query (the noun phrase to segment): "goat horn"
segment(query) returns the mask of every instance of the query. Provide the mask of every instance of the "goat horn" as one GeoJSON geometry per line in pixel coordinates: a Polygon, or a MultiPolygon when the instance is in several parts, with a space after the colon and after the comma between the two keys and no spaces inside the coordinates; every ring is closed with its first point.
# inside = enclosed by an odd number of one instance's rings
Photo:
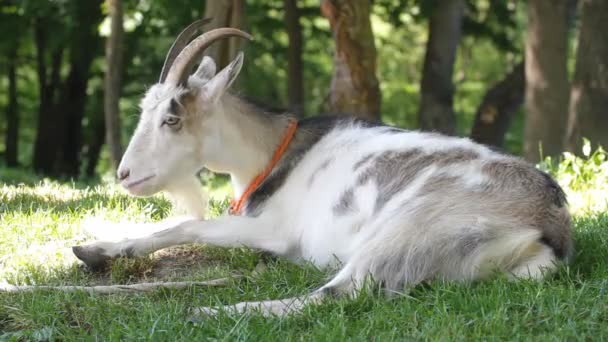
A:
{"type": "Polygon", "coordinates": [[[165,80],[174,61],[177,56],[184,48],[193,37],[198,30],[205,25],[213,20],[210,18],[206,18],[204,19],[200,19],[192,23],[181,32],[177,37],[173,43],[167,54],[160,74],[159,83],[163,83],[165,80]]]}
{"type": "Polygon", "coordinates": [[[175,59],[173,64],[170,69],[166,78],[166,82],[172,84],[177,85],[184,84],[187,80],[191,70],[196,61],[196,56],[200,56],[212,43],[221,38],[235,36],[251,40],[253,39],[250,34],[234,28],[218,28],[205,33],[197,37],[184,48],[175,59]]]}

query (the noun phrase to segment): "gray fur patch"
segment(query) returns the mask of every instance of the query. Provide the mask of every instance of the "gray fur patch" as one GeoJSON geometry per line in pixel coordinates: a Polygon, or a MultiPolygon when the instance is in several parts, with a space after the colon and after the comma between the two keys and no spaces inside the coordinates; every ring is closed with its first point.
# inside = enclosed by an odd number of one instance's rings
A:
{"type": "Polygon", "coordinates": [[[461,257],[465,257],[471,254],[481,245],[491,240],[489,237],[480,232],[473,232],[473,231],[467,234],[464,234],[456,240],[455,250],[461,257]]]}
{"type": "Polygon", "coordinates": [[[351,188],[344,192],[337,203],[334,205],[333,210],[334,215],[339,216],[343,216],[347,214],[356,210],[354,203],[354,190],[351,188]]]}
{"type": "Polygon", "coordinates": [[[423,154],[421,150],[417,149],[403,151],[390,151],[382,153],[373,160],[365,171],[360,174],[357,180],[357,185],[363,185],[373,179],[378,187],[379,194],[376,200],[374,211],[376,212],[382,209],[386,203],[409,184],[423,170],[432,165],[442,166],[469,161],[478,158],[478,154],[474,151],[462,149],[454,149],[427,154],[423,154]]]}
{"type": "Polygon", "coordinates": [[[434,162],[439,164],[439,166],[445,166],[451,164],[466,162],[479,158],[478,153],[472,150],[464,149],[451,149],[444,151],[438,152],[431,154],[431,158],[433,158],[434,162]]]}
{"type": "Polygon", "coordinates": [[[440,175],[429,178],[422,187],[421,192],[426,194],[431,193],[439,192],[440,191],[444,191],[449,188],[452,188],[460,182],[458,177],[442,175],[440,175]]]}
{"type": "Polygon", "coordinates": [[[320,173],[326,169],[327,169],[330,164],[332,160],[331,158],[326,160],[317,167],[312,173],[308,180],[308,187],[311,187],[314,181],[319,174],[320,173]]]}
{"type": "Polygon", "coordinates": [[[354,164],[353,167],[353,171],[357,171],[359,169],[372,159],[375,155],[375,153],[371,153],[365,156],[354,164]]]}
{"type": "Polygon", "coordinates": [[[177,116],[180,115],[181,115],[181,110],[180,105],[175,98],[171,98],[170,103],[169,109],[169,113],[177,116]]]}

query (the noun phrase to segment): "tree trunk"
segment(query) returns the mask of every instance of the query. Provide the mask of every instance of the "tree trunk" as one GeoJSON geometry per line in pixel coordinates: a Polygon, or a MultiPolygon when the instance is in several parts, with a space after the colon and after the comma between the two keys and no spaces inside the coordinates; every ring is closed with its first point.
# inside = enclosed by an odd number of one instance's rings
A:
{"type": "Polygon", "coordinates": [[[528,5],[528,17],[525,62],[526,86],[526,115],[524,135],[524,157],[532,162],[539,161],[542,156],[557,156],[562,150],[562,141],[564,136],[568,114],[569,88],[567,71],[568,33],[568,0],[529,0],[528,5]]]}
{"type": "Polygon", "coordinates": [[[302,34],[300,20],[300,11],[295,0],[284,0],[285,16],[285,21],[289,39],[288,52],[288,93],[289,107],[292,112],[298,116],[302,116],[304,112],[303,68],[302,53],[302,34]]]}
{"type": "Polygon", "coordinates": [[[101,41],[97,31],[98,26],[102,19],[101,10],[102,0],[77,1],[76,18],[78,24],[71,41],[69,58],[70,64],[70,71],[64,86],[61,101],[61,108],[65,118],[65,129],[62,133],[61,145],[58,161],[58,170],[60,174],[74,177],[79,175],[80,168],[82,141],[82,121],[84,114],[87,96],[87,88],[91,64],[98,51],[101,41]]]}
{"type": "Polygon", "coordinates": [[[523,103],[525,92],[525,71],[524,62],[519,62],[508,75],[503,79],[487,91],[477,111],[471,134],[471,138],[477,142],[498,147],[502,147],[505,135],[509,127],[514,115],[523,103]]]}
{"type": "Polygon", "coordinates": [[[589,138],[592,143],[608,147],[608,24],[606,16],[608,12],[608,2],[604,0],[584,0],[581,7],[582,15],[582,21],[578,41],[575,75],[572,85],[566,141],[567,147],[570,151],[579,152],[583,137],[589,138]]]}
{"type": "Polygon", "coordinates": [[[63,47],[58,47],[52,52],[51,71],[51,76],[49,81],[46,61],[48,37],[47,34],[48,26],[46,21],[37,17],[34,26],[39,96],[38,121],[34,148],[33,165],[36,172],[47,174],[54,174],[54,167],[58,153],[60,139],[59,126],[65,123],[59,118],[60,111],[56,111],[55,95],[60,84],[60,72],[63,56],[63,47]]]}
{"type": "MultiPolygon", "coordinates": [[[[207,0],[205,8],[205,18],[210,18],[213,20],[204,28],[208,30],[221,27],[230,27],[244,29],[244,0],[207,0]]],[[[242,39],[234,37],[230,38],[224,39],[215,43],[208,48],[205,54],[213,58],[219,68],[225,67],[235,58],[243,43],[242,39]]]]}
{"type": "Polygon", "coordinates": [[[39,101],[38,114],[38,119],[34,149],[33,164],[35,172],[50,173],[52,170],[52,163],[54,155],[54,151],[48,143],[48,135],[49,128],[47,122],[51,122],[48,117],[47,113],[50,105],[49,96],[47,92],[47,67],[45,57],[47,46],[47,37],[43,19],[36,18],[34,26],[34,38],[36,54],[38,87],[38,97],[39,101]]]}
{"type": "Polygon", "coordinates": [[[376,51],[370,19],[370,1],[323,0],[321,4],[322,14],[329,20],[335,41],[334,64],[334,70],[329,95],[329,107],[332,112],[350,114],[372,120],[380,120],[380,112],[381,98],[379,86],[376,76],[376,51]]]}
{"type": "Polygon", "coordinates": [[[86,152],[87,162],[85,171],[85,175],[90,178],[95,176],[96,170],[106,135],[106,130],[104,118],[94,118],[91,123],[91,135],[88,142],[87,147],[87,154],[86,152]]]}
{"type": "Polygon", "coordinates": [[[455,131],[456,121],[453,109],[453,97],[454,89],[452,78],[457,49],[461,36],[463,16],[465,7],[463,0],[444,0],[435,2],[435,7],[429,21],[429,36],[426,49],[421,86],[421,100],[419,114],[419,124],[422,130],[432,130],[452,135],[455,131]]]}
{"type": "Polygon", "coordinates": [[[8,57],[8,93],[7,110],[6,114],[7,118],[7,130],[5,138],[5,156],[6,166],[10,167],[14,167],[18,166],[18,140],[19,122],[18,107],[17,84],[17,76],[16,78],[18,51],[18,44],[16,44],[11,50],[8,57]]]}
{"type": "Polygon", "coordinates": [[[122,0],[107,0],[107,5],[111,20],[111,32],[106,41],[106,64],[107,66],[104,85],[105,89],[104,103],[105,123],[106,141],[109,147],[111,160],[115,170],[118,166],[122,156],[122,149],[120,139],[120,135],[119,102],[121,93],[122,81],[123,55],[123,38],[124,32],[123,25],[122,0]]]}

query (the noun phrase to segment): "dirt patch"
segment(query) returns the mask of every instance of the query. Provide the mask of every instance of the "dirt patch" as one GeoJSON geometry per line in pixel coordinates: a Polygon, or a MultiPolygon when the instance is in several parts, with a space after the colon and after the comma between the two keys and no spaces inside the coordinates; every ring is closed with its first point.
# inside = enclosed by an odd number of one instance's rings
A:
{"type": "Polygon", "coordinates": [[[158,251],[151,256],[155,260],[155,264],[151,274],[156,280],[165,280],[170,278],[183,277],[223,265],[227,265],[225,261],[208,254],[201,246],[177,246],[158,251]]]}
{"type": "Polygon", "coordinates": [[[112,261],[103,272],[92,272],[81,266],[88,277],[86,284],[90,286],[117,284],[128,284],[146,282],[177,281],[195,279],[199,280],[212,279],[238,273],[238,269],[232,270],[227,260],[218,256],[201,246],[195,245],[187,245],[167,248],[145,257],[131,259],[121,258],[112,261]]]}

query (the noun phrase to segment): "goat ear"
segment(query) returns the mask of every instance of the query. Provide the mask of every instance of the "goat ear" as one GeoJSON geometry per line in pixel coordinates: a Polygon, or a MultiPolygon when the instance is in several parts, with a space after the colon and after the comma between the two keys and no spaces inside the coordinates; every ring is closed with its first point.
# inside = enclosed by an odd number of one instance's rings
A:
{"type": "Polygon", "coordinates": [[[216,75],[216,64],[212,58],[208,56],[204,56],[199,66],[194,74],[194,76],[204,82],[207,82],[216,75]]]}
{"type": "Polygon", "coordinates": [[[233,83],[237,77],[241,69],[243,61],[243,54],[241,51],[232,62],[210,80],[206,83],[204,87],[208,96],[209,100],[215,101],[221,97],[230,87],[233,83]]]}

